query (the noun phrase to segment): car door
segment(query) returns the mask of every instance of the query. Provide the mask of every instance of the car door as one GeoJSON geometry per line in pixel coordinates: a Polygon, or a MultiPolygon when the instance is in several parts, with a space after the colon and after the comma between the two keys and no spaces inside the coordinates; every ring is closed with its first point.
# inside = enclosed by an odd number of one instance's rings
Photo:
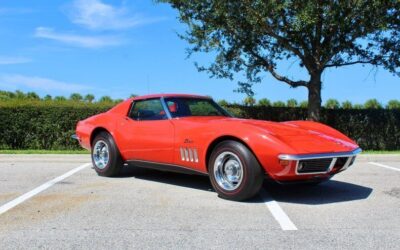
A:
{"type": "Polygon", "coordinates": [[[127,161],[128,160],[139,160],[152,162],[169,163],[173,163],[174,139],[174,125],[168,118],[162,104],[160,98],[153,99],[139,100],[133,103],[129,113],[124,122],[120,126],[119,130],[123,141],[121,150],[127,161]]]}

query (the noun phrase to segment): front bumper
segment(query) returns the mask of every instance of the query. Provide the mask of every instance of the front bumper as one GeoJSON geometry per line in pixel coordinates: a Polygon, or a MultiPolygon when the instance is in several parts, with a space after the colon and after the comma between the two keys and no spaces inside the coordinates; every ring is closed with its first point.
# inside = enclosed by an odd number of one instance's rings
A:
{"type": "Polygon", "coordinates": [[[361,153],[363,151],[359,148],[355,149],[356,150],[345,152],[324,153],[320,154],[303,154],[299,155],[293,154],[280,154],[278,157],[280,161],[289,161],[292,168],[294,168],[294,174],[298,176],[301,175],[328,175],[335,174],[342,171],[346,169],[353,164],[357,154],[361,153]]]}
{"type": "Polygon", "coordinates": [[[356,150],[345,152],[326,153],[318,154],[303,154],[299,155],[291,154],[281,154],[277,157],[281,160],[305,160],[314,159],[329,158],[348,157],[355,156],[363,151],[362,150],[361,148],[354,149],[356,150]]]}

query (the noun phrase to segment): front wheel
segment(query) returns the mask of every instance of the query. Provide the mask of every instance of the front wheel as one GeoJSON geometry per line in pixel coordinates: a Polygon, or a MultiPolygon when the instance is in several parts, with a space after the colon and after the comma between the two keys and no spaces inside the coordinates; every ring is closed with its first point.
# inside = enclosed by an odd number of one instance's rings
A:
{"type": "Polygon", "coordinates": [[[105,132],[101,132],[95,137],[92,143],[92,148],[91,153],[93,166],[98,175],[103,176],[110,177],[117,176],[122,168],[123,164],[119,151],[112,137],[109,133],[105,132]]]}
{"type": "Polygon", "coordinates": [[[210,158],[208,167],[210,179],[213,187],[221,198],[238,201],[248,200],[257,194],[261,188],[264,178],[262,169],[256,158],[250,150],[244,145],[236,141],[229,141],[220,142],[213,151],[210,158]]]}

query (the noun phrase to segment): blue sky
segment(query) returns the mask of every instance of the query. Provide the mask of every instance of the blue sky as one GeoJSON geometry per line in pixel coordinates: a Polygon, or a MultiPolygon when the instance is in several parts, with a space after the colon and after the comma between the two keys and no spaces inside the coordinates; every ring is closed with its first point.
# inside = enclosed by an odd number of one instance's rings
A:
{"type": "MultiPolygon", "coordinates": [[[[165,93],[193,93],[213,96],[217,100],[223,99],[240,102],[246,96],[232,91],[237,88],[237,84],[226,79],[210,79],[206,72],[199,73],[194,66],[194,62],[206,63],[212,61],[212,55],[200,54],[187,59],[185,50],[188,45],[175,34],[185,32],[185,26],[177,20],[177,12],[165,4],[157,4],[150,0],[111,1],[101,0],[37,0],[33,1],[19,0],[2,0],[0,4],[0,90],[11,90],[34,91],[43,96],[47,94],[68,96],[74,91],[82,94],[93,93],[97,97],[108,95],[114,98],[127,98],[130,94],[165,93]]],[[[323,102],[329,98],[335,98],[341,101],[349,100],[355,103],[362,103],[371,98],[375,98],[384,103],[392,99],[400,99],[400,79],[382,69],[357,65],[338,69],[331,69],[323,75],[323,102]]],[[[293,89],[266,74],[262,83],[255,87],[256,99],[267,98],[273,101],[295,98],[300,101],[307,99],[307,91],[303,88],[293,89]]],[[[296,78],[307,75],[289,62],[279,69],[296,78]]]]}

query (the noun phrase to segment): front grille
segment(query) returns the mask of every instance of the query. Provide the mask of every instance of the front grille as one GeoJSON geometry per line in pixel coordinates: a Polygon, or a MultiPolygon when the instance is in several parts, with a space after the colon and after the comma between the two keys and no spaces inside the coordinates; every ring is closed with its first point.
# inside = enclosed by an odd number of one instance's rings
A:
{"type": "Polygon", "coordinates": [[[301,160],[298,162],[297,171],[299,173],[322,173],[327,172],[333,159],[331,158],[323,158],[319,159],[315,159],[301,160]]]}
{"type": "Polygon", "coordinates": [[[348,157],[340,157],[338,158],[337,159],[337,160],[335,164],[335,167],[343,167],[347,161],[348,159],[348,157]]]}
{"type": "Polygon", "coordinates": [[[334,167],[336,171],[341,170],[339,169],[343,168],[346,163],[348,159],[348,157],[338,157],[335,163],[335,166],[334,167]]]}

